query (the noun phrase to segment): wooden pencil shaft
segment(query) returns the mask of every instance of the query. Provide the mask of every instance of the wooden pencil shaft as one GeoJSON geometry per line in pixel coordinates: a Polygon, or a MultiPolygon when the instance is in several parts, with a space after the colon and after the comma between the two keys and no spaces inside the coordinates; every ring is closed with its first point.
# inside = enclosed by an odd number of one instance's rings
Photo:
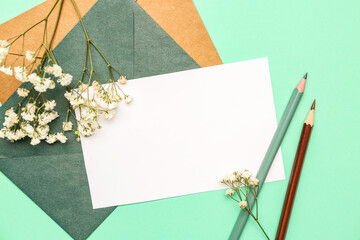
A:
{"type": "MultiPolygon", "coordinates": [[[[303,93],[296,88],[295,88],[279,123],[276,131],[271,142],[260,167],[256,177],[259,179],[259,192],[265,180],[269,170],[281,144],[283,138],[298,105],[303,93]]],[[[229,240],[238,240],[243,230],[249,216],[248,211],[241,211],[229,237],[229,240]]],[[[250,206],[252,210],[256,199],[252,195],[251,194],[248,198],[249,207],[250,206]]]]}
{"type": "Polygon", "coordinates": [[[275,240],[285,240],[286,233],[288,226],[295,197],[298,184],[300,177],[303,164],[312,128],[312,126],[308,124],[304,124],[300,138],[291,174],[283,206],[276,237],[275,240]]]}

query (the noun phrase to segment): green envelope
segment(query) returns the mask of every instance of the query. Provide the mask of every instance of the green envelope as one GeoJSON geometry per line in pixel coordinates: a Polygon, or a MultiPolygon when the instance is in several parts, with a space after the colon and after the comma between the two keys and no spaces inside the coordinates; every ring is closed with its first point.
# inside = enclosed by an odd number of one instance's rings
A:
{"type": "MultiPolygon", "coordinates": [[[[69,141],[65,144],[58,143],[51,146],[43,142],[36,146],[30,146],[29,140],[13,143],[0,138],[0,170],[71,236],[75,239],[86,239],[103,221],[116,208],[92,209],[90,194],[81,147],[81,143],[76,142],[73,134],[67,134],[69,141]]],[[[130,0],[99,0],[86,15],[83,19],[91,38],[114,66],[115,66],[129,79],[155,75],[184,70],[198,68],[198,64],[163,31],[136,3],[130,0]]],[[[65,71],[71,73],[74,77],[74,82],[78,80],[83,67],[85,49],[85,37],[79,22],[56,48],[54,53],[59,63],[65,71]]],[[[54,90],[47,92],[57,103],[55,110],[59,112],[59,116],[66,116],[67,102],[63,96],[65,89],[58,85],[54,90]]],[[[100,55],[95,54],[93,58],[95,69],[101,79],[107,80],[107,68],[100,55]]],[[[0,109],[0,123],[4,122],[4,112],[20,100],[15,92],[3,105],[0,109]]],[[[52,123],[51,129],[60,130],[64,119],[59,118],[52,123]]]]}

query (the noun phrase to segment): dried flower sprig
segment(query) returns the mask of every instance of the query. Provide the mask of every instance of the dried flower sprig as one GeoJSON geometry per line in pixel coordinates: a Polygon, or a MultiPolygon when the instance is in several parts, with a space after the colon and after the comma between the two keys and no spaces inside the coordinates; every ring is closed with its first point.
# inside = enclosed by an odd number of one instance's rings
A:
{"type": "Polygon", "coordinates": [[[57,141],[64,143],[68,140],[63,132],[56,133],[52,133],[49,124],[59,116],[54,109],[56,105],[55,101],[48,98],[44,93],[53,89],[57,86],[55,82],[70,84],[72,76],[64,72],[58,64],[52,52],[51,46],[58,24],[63,2],[57,0],[47,15],[41,20],[19,35],[7,40],[0,40],[0,70],[8,75],[14,75],[16,79],[24,83],[23,87],[18,89],[17,93],[21,99],[17,105],[9,109],[5,113],[5,120],[3,127],[0,131],[0,138],[6,138],[12,142],[20,140],[28,137],[31,139],[30,144],[37,145],[43,140],[49,143],[53,143],[57,141]],[[42,42],[35,51],[29,50],[25,51],[24,46],[26,34],[41,23],[44,23],[44,29],[42,38],[42,42]],[[49,40],[47,36],[47,26],[49,17],[58,4],[60,5],[53,33],[49,40]],[[10,53],[12,47],[17,41],[21,41],[22,47],[20,53],[10,53]],[[13,62],[8,59],[9,54],[17,56],[13,62]],[[20,59],[22,66],[15,66],[20,59]],[[36,62],[40,59],[40,63],[36,62]],[[38,65],[35,71],[36,64],[38,65]]]}
{"type": "Polygon", "coordinates": [[[62,143],[66,142],[67,138],[64,134],[65,131],[72,131],[76,134],[78,142],[81,136],[91,136],[97,129],[101,128],[98,122],[99,115],[104,115],[106,119],[110,119],[114,116],[117,105],[123,98],[127,104],[133,101],[131,97],[123,92],[119,85],[127,82],[126,77],[121,74],[120,71],[113,67],[105,56],[89,37],[88,33],[86,29],[74,0],[71,1],[80,21],[86,37],[86,51],[83,71],[79,80],[76,84],[71,87],[73,76],[65,72],[59,65],[52,51],[51,45],[54,38],[63,4],[63,0],[57,0],[47,15],[40,21],[35,24],[18,36],[5,40],[0,40],[0,70],[8,75],[15,75],[15,78],[26,84],[17,90],[17,94],[22,98],[18,104],[6,111],[4,126],[0,131],[0,138],[6,138],[12,142],[28,137],[31,138],[31,145],[37,145],[43,140],[50,144],[58,141],[62,143]],[[56,102],[46,97],[43,93],[56,87],[56,82],[67,89],[65,96],[69,103],[66,119],[62,126],[62,131],[58,133],[52,133],[48,124],[60,116],[54,109],[56,102]],[[24,45],[26,34],[41,23],[44,23],[44,28],[42,42],[35,51],[25,50],[24,45]],[[95,71],[92,58],[92,49],[98,52],[107,65],[109,72],[109,79],[106,85],[101,85],[100,79],[95,71]],[[48,19],[59,3],[59,8],[54,30],[49,41],[47,30],[48,19]],[[10,48],[18,41],[22,41],[22,48],[19,54],[11,53],[10,48]],[[73,130],[73,124],[69,120],[70,115],[74,117],[77,123],[77,128],[73,130]],[[17,55],[16,59],[10,63],[7,59],[8,55],[17,55]],[[19,60],[23,60],[21,66],[15,66],[19,60]],[[118,74],[119,78],[116,82],[113,74],[118,74]],[[79,111],[80,117],[77,118],[74,110],[79,111]],[[92,95],[89,91],[90,86],[93,88],[92,95]]]}
{"type": "Polygon", "coordinates": [[[249,214],[256,222],[268,240],[269,238],[265,231],[261,225],[258,218],[258,202],[259,184],[259,180],[253,177],[251,172],[247,170],[242,171],[237,171],[227,175],[219,181],[229,187],[225,192],[225,194],[235,201],[243,211],[247,211],[249,214]],[[255,199],[255,209],[250,207],[248,198],[251,194],[255,199]]]}
{"type": "Polygon", "coordinates": [[[77,130],[73,132],[78,135],[77,140],[80,140],[80,135],[85,136],[90,136],[94,134],[96,130],[101,128],[101,127],[98,121],[100,115],[104,115],[106,119],[110,120],[115,115],[115,109],[120,101],[124,99],[126,103],[130,103],[132,101],[132,97],[124,93],[119,84],[124,84],[127,82],[126,77],[121,74],[115,67],[111,65],[109,61],[96,45],[90,38],[86,28],[82,20],[79,12],[74,0],[71,0],[78,16],[86,39],[86,49],[84,66],[80,78],[73,89],[68,88],[68,91],[64,94],[70,103],[67,116],[68,119],[70,113],[76,120],[77,124],[77,130]],[[106,84],[102,85],[100,80],[95,70],[95,67],[93,63],[92,51],[96,51],[104,61],[108,69],[109,76],[106,84]],[[79,117],[72,111],[73,109],[77,111],[79,117]],[[119,75],[118,76],[117,82],[114,76],[115,74],[119,75]],[[90,87],[92,87],[92,91],[88,91],[90,87]]]}

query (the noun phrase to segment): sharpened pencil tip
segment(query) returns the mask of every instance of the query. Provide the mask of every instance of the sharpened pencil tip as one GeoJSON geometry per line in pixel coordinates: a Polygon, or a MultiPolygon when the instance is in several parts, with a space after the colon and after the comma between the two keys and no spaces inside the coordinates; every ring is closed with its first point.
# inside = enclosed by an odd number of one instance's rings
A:
{"type": "Polygon", "coordinates": [[[306,80],[307,78],[308,73],[306,73],[303,78],[306,80]]]}
{"type": "Polygon", "coordinates": [[[316,100],[315,99],[311,107],[311,110],[314,110],[315,108],[315,104],[316,100]]]}
{"type": "Polygon", "coordinates": [[[305,88],[306,83],[307,73],[306,73],[302,79],[300,81],[296,88],[297,88],[299,92],[303,93],[305,88]]]}

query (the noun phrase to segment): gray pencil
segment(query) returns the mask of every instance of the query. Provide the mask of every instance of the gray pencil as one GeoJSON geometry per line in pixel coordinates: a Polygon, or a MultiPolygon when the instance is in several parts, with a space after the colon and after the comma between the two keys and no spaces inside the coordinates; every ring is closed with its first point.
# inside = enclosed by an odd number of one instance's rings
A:
{"type": "MultiPolygon", "coordinates": [[[[256,177],[259,181],[259,192],[264,182],[269,170],[278,151],[284,136],[286,132],[300,100],[303,94],[307,77],[307,72],[294,90],[289,101],[281,119],[267,151],[264,158],[256,177]]],[[[243,230],[249,215],[247,211],[241,211],[237,220],[230,235],[229,240],[238,240],[243,230]]],[[[249,194],[248,201],[250,208],[252,208],[254,204],[255,200],[254,196],[250,195],[249,194]]]]}

